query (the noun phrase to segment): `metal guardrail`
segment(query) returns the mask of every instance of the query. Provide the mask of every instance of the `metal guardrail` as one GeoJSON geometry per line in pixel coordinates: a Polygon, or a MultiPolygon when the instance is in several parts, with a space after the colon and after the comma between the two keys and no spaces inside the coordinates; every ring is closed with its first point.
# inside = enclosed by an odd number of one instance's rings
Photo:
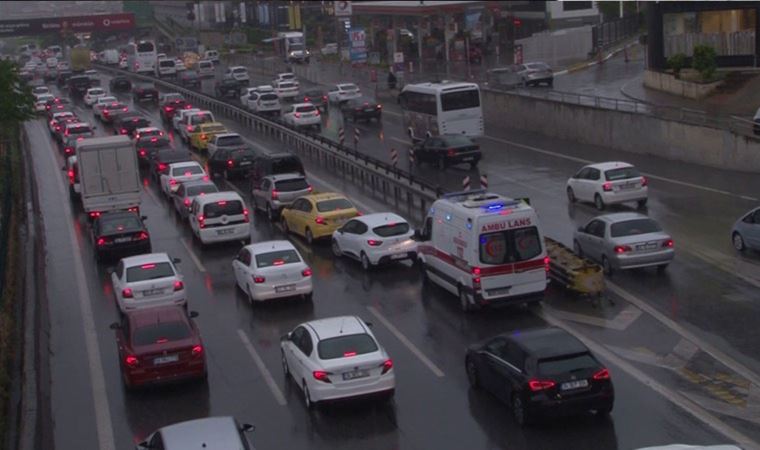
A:
{"type": "Polygon", "coordinates": [[[230,118],[265,136],[272,138],[289,146],[291,150],[333,173],[354,184],[366,194],[389,205],[393,205],[399,211],[407,215],[409,220],[419,223],[423,221],[432,202],[442,194],[443,190],[387,163],[349,148],[318,134],[302,132],[278,120],[263,117],[205,94],[192,91],[170,82],[149,76],[141,75],[103,65],[95,65],[101,70],[115,74],[120,74],[144,81],[149,81],[172,91],[181,93],[195,105],[210,110],[216,114],[230,118]]]}

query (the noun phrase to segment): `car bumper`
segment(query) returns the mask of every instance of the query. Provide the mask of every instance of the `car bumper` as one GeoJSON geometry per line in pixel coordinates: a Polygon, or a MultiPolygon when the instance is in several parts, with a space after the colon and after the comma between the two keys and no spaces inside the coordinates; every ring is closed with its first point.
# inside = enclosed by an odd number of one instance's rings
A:
{"type": "Polygon", "coordinates": [[[602,199],[606,205],[617,204],[625,202],[643,200],[648,198],[648,188],[644,187],[645,188],[621,191],[603,192],[601,194],[602,199]]]}
{"type": "Polygon", "coordinates": [[[294,92],[285,92],[279,93],[277,94],[280,99],[289,99],[291,100],[298,96],[298,92],[296,91],[292,91],[294,92]]]}
{"type": "Polygon", "coordinates": [[[190,362],[176,366],[160,368],[148,367],[150,368],[126,369],[124,375],[130,386],[141,386],[156,385],[177,382],[192,379],[202,378],[206,376],[206,365],[204,359],[200,359],[196,362],[190,362]]]}
{"type": "Polygon", "coordinates": [[[404,245],[393,247],[379,251],[366,252],[367,254],[373,264],[384,264],[407,259],[415,260],[417,256],[417,247],[416,243],[404,245]]]}
{"type": "Polygon", "coordinates": [[[121,299],[119,305],[120,310],[124,312],[156,307],[159,306],[165,306],[178,305],[183,306],[188,302],[184,291],[180,291],[178,292],[174,292],[170,295],[163,295],[152,297],[143,298],[121,299]]]}
{"type": "Polygon", "coordinates": [[[359,112],[355,112],[353,116],[354,117],[358,119],[366,120],[367,119],[373,119],[381,120],[382,116],[382,112],[380,111],[374,111],[370,112],[363,111],[359,112]]]}
{"type": "Polygon", "coordinates": [[[330,383],[326,383],[315,381],[309,385],[309,389],[312,401],[317,402],[332,401],[350,399],[354,399],[373,396],[392,396],[395,391],[395,375],[392,370],[387,373],[377,378],[368,379],[360,383],[348,383],[350,386],[342,386],[330,383]]]}
{"type": "Polygon", "coordinates": [[[668,264],[674,259],[675,253],[674,249],[669,248],[652,252],[643,253],[619,254],[613,254],[610,259],[613,266],[618,269],[628,269],[650,267],[668,264]]]}
{"type": "Polygon", "coordinates": [[[486,297],[480,292],[475,294],[475,302],[482,306],[506,306],[516,304],[529,303],[543,301],[545,294],[545,290],[517,295],[507,295],[486,297]]]}
{"type": "Polygon", "coordinates": [[[209,243],[214,243],[245,240],[250,238],[250,223],[242,223],[233,225],[213,227],[201,229],[199,233],[199,238],[204,244],[209,243]]]}
{"type": "Polygon", "coordinates": [[[254,300],[258,301],[262,301],[306,295],[313,293],[313,285],[311,277],[307,277],[295,283],[290,283],[286,284],[295,286],[292,290],[277,292],[277,287],[284,285],[267,284],[255,284],[251,285],[251,293],[254,300]]]}
{"type": "Polygon", "coordinates": [[[294,121],[293,125],[297,127],[316,126],[321,126],[321,118],[317,116],[317,117],[307,119],[303,119],[295,121],[294,121]]]}
{"type": "Polygon", "coordinates": [[[546,417],[558,417],[584,413],[591,410],[609,410],[614,404],[614,391],[612,386],[597,393],[589,395],[579,395],[575,397],[566,397],[559,400],[551,399],[544,395],[534,397],[527,402],[526,406],[531,414],[535,416],[546,417]]]}
{"type": "Polygon", "coordinates": [[[310,228],[312,235],[314,239],[322,239],[327,237],[331,237],[334,232],[344,224],[332,224],[330,225],[318,225],[314,228],[310,228]]]}
{"type": "Polygon", "coordinates": [[[123,257],[131,255],[137,255],[151,252],[151,245],[149,241],[148,242],[130,243],[115,245],[102,249],[95,249],[100,258],[105,259],[112,259],[118,257],[123,257]]]}

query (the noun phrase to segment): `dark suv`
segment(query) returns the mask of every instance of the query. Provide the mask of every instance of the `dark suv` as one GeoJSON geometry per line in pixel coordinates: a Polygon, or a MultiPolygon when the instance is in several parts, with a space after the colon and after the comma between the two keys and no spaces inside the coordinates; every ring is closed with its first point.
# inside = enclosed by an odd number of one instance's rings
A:
{"type": "Polygon", "coordinates": [[[153,83],[138,83],[133,86],[132,95],[133,93],[133,100],[137,102],[145,100],[158,101],[158,91],[153,83]]]}
{"type": "Polygon", "coordinates": [[[591,353],[583,343],[563,329],[550,327],[498,335],[469,348],[465,360],[465,369],[472,388],[484,388],[511,407],[515,420],[521,426],[530,424],[540,417],[555,417],[592,411],[600,415],[607,415],[612,411],[614,403],[614,390],[609,371],[591,353]]]}
{"type": "Polygon", "coordinates": [[[240,94],[240,90],[241,84],[237,80],[230,78],[226,78],[217,82],[215,89],[216,96],[220,98],[238,98],[240,94]]]}
{"type": "Polygon", "coordinates": [[[125,76],[117,75],[110,80],[109,85],[109,90],[112,92],[129,92],[132,88],[132,84],[130,80],[125,76]]]}
{"type": "Polygon", "coordinates": [[[87,91],[92,85],[91,79],[85,75],[75,75],[77,76],[72,76],[68,79],[67,83],[70,95],[73,97],[83,97],[87,91]]]}
{"type": "Polygon", "coordinates": [[[305,171],[302,162],[298,156],[290,153],[281,152],[283,153],[263,154],[258,154],[254,160],[251,170],[251,177],[252,185],[257,185],[261,183],[261,179],[266,176],[289,173],[299,173],[305,176],[305,171]]]}
{"type": "Polygon", "coordinates": [[[193,161],[192,155],[187,150],[173,149],[162,149],[154,153],[152,160],[151,158],[149,172],[156,182],[160,179],[160,175],[167,172],[169,164],[181,162],[188,162],[193,161]]]}

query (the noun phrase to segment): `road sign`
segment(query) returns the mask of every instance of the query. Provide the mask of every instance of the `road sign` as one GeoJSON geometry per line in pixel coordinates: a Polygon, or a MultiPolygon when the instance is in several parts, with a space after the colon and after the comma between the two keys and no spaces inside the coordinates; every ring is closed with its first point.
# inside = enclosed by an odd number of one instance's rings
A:
{"type": "Polygon", "coordinates": [[[335,17],[348,17],[352,16],[352,8],[351,1],[334,1],[335,17]]]}
{"type": "Polygon", "coordinates": [[[523,46],[520,44],[516,44],[514,47],[514,64],[522,64],[523,62],[523,46]]]}
{"type": "Polygon", "coordinates": [[[404,53],[402,52],[394,52],[393,56],[393,60],[394,64],[399,64],[399,63],[403,64],[404,62],[404,53]]]}

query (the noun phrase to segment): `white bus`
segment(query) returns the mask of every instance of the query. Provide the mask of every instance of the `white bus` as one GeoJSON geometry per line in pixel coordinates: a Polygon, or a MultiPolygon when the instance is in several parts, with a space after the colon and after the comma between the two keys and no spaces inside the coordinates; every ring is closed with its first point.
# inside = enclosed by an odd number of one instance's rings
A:
{"type": "Polygon", "coordinates": [[[137,42],[131,42],[125,47],[127,58],[127,69],[135,73],[154,72],[155,66],[157,59],[157,53],[155,43],[152,41],[141,41],[137,42]]]}
{"type": "Polygon", "coordinates": [[[414,141],[421,140],[431,136],[447,134],[463,134],[470,137],[478,137],[484,135],[484,126],[479,87],[472,83],[444,81],[440,83],[431,83],[409,84],[404,87],[399,97],[399,101],[403,114],[403,125],[410,138],[414,141]]]}

